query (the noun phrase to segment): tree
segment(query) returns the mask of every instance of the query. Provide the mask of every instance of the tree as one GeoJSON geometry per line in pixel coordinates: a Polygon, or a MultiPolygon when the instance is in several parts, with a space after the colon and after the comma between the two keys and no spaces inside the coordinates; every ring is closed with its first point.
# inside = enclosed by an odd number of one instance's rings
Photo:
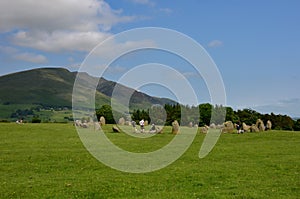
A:
{"type": "Polygon", "coordinates": [[[239,117],[234,110],[230,107],[226,107],[226,116],[225,120],[228,121],[232,121],[234,123],[240,123],[240,119],[239,117]]]}
{"type": "Polygon", "coordinates": [[[226,108],[221,105],[214,105],[216,106],[212,108],[212,116],[210,124],[211,123],[218,124],[222,124],[226,118],[226,108]]]}
{"type": "Polygon", "coordinates": [[[206,125],[210,125],[211,116],[212,108],[213,108],[211,104],[207,103],[203,104],[200,104],[199,106],[200,118],[199,125],[202,126],[206,125]]]}
{"type": "Polygon", "coordinates": [[[101,116],[103,116],[108,124],[114,124],[116,123],[113,116],[112,109],[110,105],[102,105],[100,109],[96,110],[96,114],[98,119],[99,120],[101,116]]]}
{"type": "Polygon", "coordinates": [[[172,122],[176,120],[180,123],[181,113],[181,105],[177,104],[173,105],[166,104],[165,107],[164,107],[167,114],[166,123],[166,125],[172,125],[172,122]]]}
{"type": "Polygon", "coordinates": [[[300,131],[300,119],[297,119],[294,123],[294,130],[296,131],[300,131]]]}
{"type": "Polygon", "coordinates": [[[236,113],[239,118],[241,122],[244,122],[249,125],[254,124],[256,123],[257,119],[259,119],[261,116],[261,114],[253,110],[249,109],[244,109],[242,110],[238,110],[237,113],[236,113]]]}
{"type": "Polygon", "coordinates": [[[38,115],[34,115],[34,117],[32,119],[32,123],[41,123],[41,120],[38,115]]]}

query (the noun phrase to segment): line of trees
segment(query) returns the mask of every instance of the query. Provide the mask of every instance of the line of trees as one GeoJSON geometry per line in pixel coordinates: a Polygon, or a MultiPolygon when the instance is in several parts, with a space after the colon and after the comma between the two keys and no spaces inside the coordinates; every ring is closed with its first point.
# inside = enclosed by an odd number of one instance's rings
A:
{"type": "Polygon", "coordinates": [[[252,109],[234,110],[230,107],[225,107],[216,105],[214,106],[208,103],[205,103],[198,106],[185,106],[178,104],[171,105],[167,104],[163,106],[154,106],[149,109],[144,110],[136,109],[127,114],[117,113],[119,112],[113,112],[111,106],[107,105],[104,105],[99,109],[96,112],[98,119],[102,116],[104,116],[107,123],[115,124],[117,119],[123,117],[126,119],[130,118],[138,123],[138,121],[142,119],[146,120],[150,123],[169,125],[176,119],[181,125],[187,125],[191,122],[194,124],[198,124],[199,126],[210,125],[211,123],[220,124],[224,121],[231,121],[234,123],[240,123],[244,122],[249,125],[255,124],[257,119],[261,119],[266,123],[269,119],[272,123],[272,128],[279,130],[300,130],[300,119],[294,120],[290,117],[286,115],[277,115],[273,113],[269,114],[262,114],[252,109]]]}

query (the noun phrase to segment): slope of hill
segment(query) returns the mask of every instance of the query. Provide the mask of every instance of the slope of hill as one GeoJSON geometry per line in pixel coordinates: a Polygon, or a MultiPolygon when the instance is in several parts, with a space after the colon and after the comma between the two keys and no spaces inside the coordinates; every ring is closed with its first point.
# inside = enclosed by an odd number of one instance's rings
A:
{"type": "MultiPolygon", "coordinates": [[[[35,69],[11,74],[0,77],[0,104],[12,105],[29,104],[38,104],[53,107],[72,107],[72,99],[73,85],[76,78],[77,72],[71,72],[63,68],[38,68],[40,69],[35,69]]],[[[174,104],[175,102],[169,99],[153,97],[143,93],[135,91],[132,89],[122,85],[120,85],[115,82],[101,78],[98,84],[96,94],[96,105],[110,104],[113,89],[117,84],[121,89],[119,95],[124,97],[128,93],[133,93],[133,94],[130,100],[130,107],[135,108],[147,107],[152,104],[160,104],[162,105],[167,103],[174,104]]],[[[98,79],[87,74],[85,74],[85,78],[88,81],[98,81],[98,79]]],[[[120,105],[123,98],[118,98],[120,105]]]]}

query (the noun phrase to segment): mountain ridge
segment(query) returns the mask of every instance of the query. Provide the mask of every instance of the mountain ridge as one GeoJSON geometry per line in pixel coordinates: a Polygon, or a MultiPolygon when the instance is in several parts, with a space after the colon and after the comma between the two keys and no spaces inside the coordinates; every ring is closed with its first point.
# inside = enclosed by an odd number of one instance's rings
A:
{"type": "MultiPolygon", "coordinates": [[[[61,106],[72,107],[72,95],[74,82],[78,73],[79,72],[72,72],[65,68],[39,68],[13,73],[6,75],[0,76],[0,103],[13,104],[42,104],[50,106],[61,106]]],[[[130,92],[133,93],[130,100],[132,108],[140,108],[149,106],[152,104],[158,104],[162,105],[167,104],[175,104],[175,101],[165,98],[154,97],[117,83],[113,81],[107,80],[101,77],[100,79],[89,75],[85,73],[87,81],[99,81],[96,90],[96,97],[97,105],[105,104],[109,104],[112,96],[113,89],[117,84],[121,89],[120,93],[125,95],[130,92]]]]}

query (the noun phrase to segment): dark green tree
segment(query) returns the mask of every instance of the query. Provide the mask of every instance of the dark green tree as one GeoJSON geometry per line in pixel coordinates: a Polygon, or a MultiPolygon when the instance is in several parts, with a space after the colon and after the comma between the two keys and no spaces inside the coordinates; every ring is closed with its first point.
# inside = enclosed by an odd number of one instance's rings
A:
{"type": "Polygon", "coordinates": [[[211,116],[212,108],[213,108],[211,104],[207,103],[203,104],[200,104],[199,107],[200,117],[199,126],[210,125],[211,116]]]}
{"type": "Polygon", "coordinates": [[[294,121],[294,130],[296,131],[300,131],[300,119],[296,119],[298,120],[294,121]]]}
{"type": "Polygon", "coordinates": [[[238,110],[236,114],[237,114],[237,115],[240,120],[240,122],[244,122],[249,125],[254,124],[256,123],[257,119],[261,118],[261,114],[251,109],[244,109],[242,110],[238,110]]]}
{"type": "Polygon", "coordinates": [[[114,124],[116,123],[113,116],[112,109],[110,105],[102,105],[100,109],[96,110],[96,114],[98,119],[99,120],[101,116],[105,117],[106,123],[110,124],[114,124]]]}

